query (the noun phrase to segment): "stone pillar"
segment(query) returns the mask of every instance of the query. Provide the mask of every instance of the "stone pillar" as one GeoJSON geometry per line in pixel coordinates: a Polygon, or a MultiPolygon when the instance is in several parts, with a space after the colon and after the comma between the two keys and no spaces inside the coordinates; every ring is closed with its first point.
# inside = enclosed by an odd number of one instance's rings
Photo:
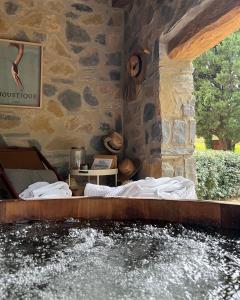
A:
{"type": "Polygon", "coordinates": [[[196,129],[195,114],[195,100],[192,94],[193,92],[193,77],[192,75],[193,69],[191,61],[180,61],[168,59],[165,49],[164,44],[162,44],[160,54],[159,68],[160,68],[160,91],[159,95],[162,133],[161,146],[161,175],[170,177],[177,176],[183,176],[195,181],[195,163],[192,157],[194,149],[194,142],[196,129]]]}

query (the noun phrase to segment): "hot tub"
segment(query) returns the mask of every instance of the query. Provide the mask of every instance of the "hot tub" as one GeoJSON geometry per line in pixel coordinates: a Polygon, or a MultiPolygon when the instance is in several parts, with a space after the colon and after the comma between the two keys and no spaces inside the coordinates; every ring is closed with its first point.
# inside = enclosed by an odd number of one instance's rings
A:
{"type": "Polygon", "coordinates": [[[133,222],[81,221],[70,219],[64,222],[41,222],[30,224],[0,225],[0,299],[7,299],[95,299],[102,300],[115,299],[162,299],[166,300],[179,299],[240,299],[240,235],[235,232],[224,232],[210,228],[205,229],[174,224],[133,222]]]}

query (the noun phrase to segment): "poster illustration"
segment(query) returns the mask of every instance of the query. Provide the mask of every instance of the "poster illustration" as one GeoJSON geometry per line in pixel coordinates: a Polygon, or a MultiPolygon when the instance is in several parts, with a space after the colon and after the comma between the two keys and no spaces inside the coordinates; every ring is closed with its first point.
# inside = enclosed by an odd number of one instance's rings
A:
{"type": "Polygon", "coordinates": [[[9,40],[4,40],[0,39],[0,105],[20,107],[29,107],[36,108],[41,106],[41,84],[42,62],[42,46],[39,44],[9,40]]]}

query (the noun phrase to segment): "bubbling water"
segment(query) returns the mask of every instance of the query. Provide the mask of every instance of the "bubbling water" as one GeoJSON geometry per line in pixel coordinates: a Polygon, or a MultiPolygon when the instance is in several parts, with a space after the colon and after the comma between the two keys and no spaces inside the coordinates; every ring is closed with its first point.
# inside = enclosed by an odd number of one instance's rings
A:
{"type": "Polygon", "coordinates": [[[148,225],[140,223],[131,224],[127,223],[91,223],[69,220],[64,223],[40,223],[10,226],[0,225],[0,299],[122,299],[229,299],[240,299],[240,239],[236,236],[230,236],[212,231],[208,232],[199,229],[187,228],[180,225],[148,225]]]}

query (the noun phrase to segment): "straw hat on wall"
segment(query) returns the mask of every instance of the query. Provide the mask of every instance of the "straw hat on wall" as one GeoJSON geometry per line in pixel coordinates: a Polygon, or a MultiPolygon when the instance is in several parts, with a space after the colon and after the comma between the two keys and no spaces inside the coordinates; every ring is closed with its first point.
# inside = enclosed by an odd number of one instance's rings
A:
{"type": "Polygon", "coordinates": [[[120,152],[123,146],[123,138],[120,134],[116,132],[112,132],[111,134],[105,137],[104,137],[103,141],[104,145],[110,152],[115,153],[115,154],[120,152]]]}

